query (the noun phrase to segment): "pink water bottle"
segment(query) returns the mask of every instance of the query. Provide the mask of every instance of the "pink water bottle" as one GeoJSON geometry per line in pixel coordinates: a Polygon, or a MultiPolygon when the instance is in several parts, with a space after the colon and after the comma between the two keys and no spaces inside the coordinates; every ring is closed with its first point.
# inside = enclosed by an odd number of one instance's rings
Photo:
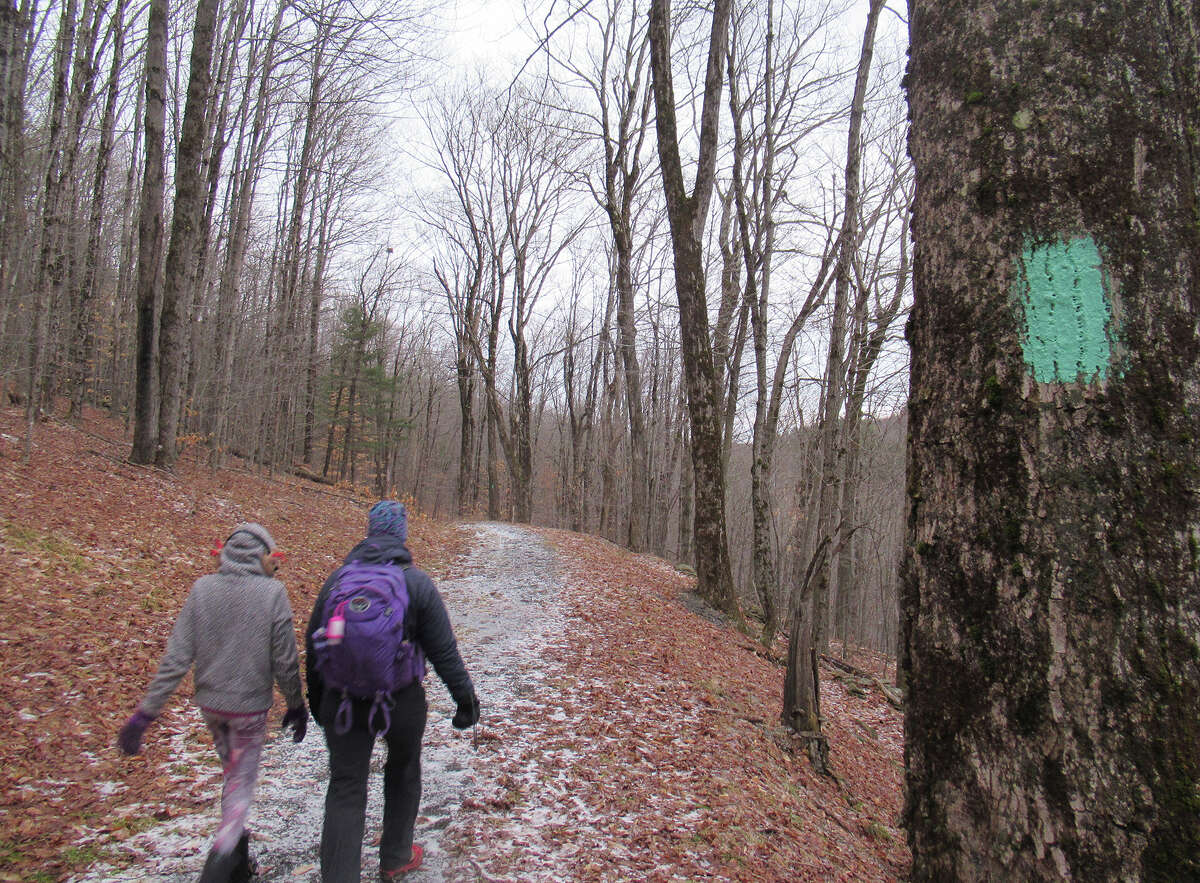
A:
{"type": "Polygon", "coordinates": [[[326,628],[326,639],[331,644],[338,644],[342,641],[345,631],[345,619],[342,611],[345,606],[345,602],[339,604],[330,618],[326,628]]]}

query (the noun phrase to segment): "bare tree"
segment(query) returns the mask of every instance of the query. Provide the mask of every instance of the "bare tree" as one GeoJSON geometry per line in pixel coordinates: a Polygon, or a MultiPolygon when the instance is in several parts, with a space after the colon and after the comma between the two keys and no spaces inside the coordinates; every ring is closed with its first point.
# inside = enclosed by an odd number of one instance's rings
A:
{"type": "Polygon", "coordinates": [[[144,100],[144,168],[139,210],[136,291],[137,312],[134,434],[130,459],[137,464],[154,462],[158,428],[157,365],[158,338],[156,321],[163,234],[165,107],[165,59],[168,13],[168,0],[150,0],[145,51],[144,100]]]}
{"type": "Polygon", "coordinates": [[[784,724],[806,735],[810,757],[817,768],[824,770],[828,744],[821,732],[818,656],[825,649],[828,606],[829,562],[838,542],[845,538],[837,519],[839,460],[838,429],[843,403],[844,370],[843,363],[851,269],[858,239],[861,143],[861,126],[876,30],[884,0],[870,0],[867,19],[853,93],[848,130],[842,225],[838,243],[835,274],[833,316],[821,413],[821,471],[815,547],[808,571],[816,580],[805,579],[792,612],[782,718],[784,724]]]}
{"type": "Polygon", "coordinates": [[[211,454],[213,465],[222,464],[225,452],[227,408],[233,373],[235,315],[238,287],[244,268],[250,228],[253,201],[272,129],[270,125],[270,96],[278,58],[277,51],[284,24],[284,16],[292,0],[279,0],[260,57],[257,52],[258,39],[252,41],[245,76],[247,94],[255,94],[254,102],[245,101],[241,104],[237,127],[238,137],[230,177],[226,245],[218,285],[215,331],[218,372],[212,409],[211,454]]]}
{"type": "Polygon", "coordinates": [[[67,0],[60,14],[54,51],[46,167],[44,178],[41,241],[34,287],[36,301],[34,325],[29,348],[26,410],[27,426],[23,455],[26,460],[31,456],[34,428],[43,403],[45,365],[48,345],[50,315],[63,287],[66,271],[66,243],[68,203],[66,190],[69,168],[65,168],[67,117],[72,54],[75,45],[77,8],[76,0],[67,0]]]}
{"type": "Polygon", "coordinates": [[[730,0],[715,0],[705,73],[696,176],[690,195],[684,181],[671,66],[671,5],[669,0],[651,0],[649,31],[659,157],[671,232],[681,330],[682,351],[691,423],[690,443],[695,480],[694,534],[700,592],[712,603],[740,621],[741,614],[732,582],[725,518],[725,489],[717,383],[708,323],[702,241],[714,182],[719,120],[731,5],[730,0]]]}
{"type": "Polygon", "coordinates": [[[171,235],[167,255],[159,329],[159,385],[158,436],[155,461],[158,465],[172,466],[177,458],[176,440],[182,400],[182,372],[187,358],[186,347],[184,298],[193,275],[204,204],[204,181],[201,167],[210,97],[212,52],[219,0],[198,0],[193,34],[187,95],[179,144],[176,152],[175,191],[171,235]]]}
{"type": "Polygon", "coordinates": [[[805,115],[804,98],[824,85],[808,45],[827,22],[820,15],[812,22],[786,19],[783,40],[777,38],[775,0],[767,0],[765,11],[750,6],[736,18],[729,51],[731,116],[734,130],[732,179],[727,201],[736,208],[736,224],[731,224],[728,264],[739,253],[745,278],[744,308],[748,310],[754,353],[756,392],[751,461],[752,568],[755,593],[764,615],[762,642],[769,647],[781,622],[776,607],[778,582],[770,490],[780,414],[787,370],[798,335],[826,296],[832,277],[829,272],[837,248],[832,236],[828,237],[803,304],[796,308],[776,349],[774,370],[767,365],[772,348],[768,333],[772,274],[777,248],[778,226],[776,216],[786,196],[785,185],[796,169],[799,152],[806,138],[828,121],[829,114],[820,110],[805,115]]]}
{"type": "Polygon", "coordinates": [[[124,61],[126,0],[117,0],[111,19],[112,55],[110,71],[105,91],[105,101],[100,127],[100,141],[97,147],[88,226],[88,236],[83,269],[73,300],[74,324],[70,345],[71,382],[70,417],[77,419],[81,416],[83,403],[94,346],[94,304],[97,298],[104,217],[104,200],[115,134],[121,70],[124,61]]]}
{"type": "Polygon", "coordinates": [[[576,62],[574,52],[554,57],[591,100],[587,109],[571,108],[569,100],[562,103],[573,112],[590,138],[599,142],[602,152],[600,185],[588,182],[594,197],[605,215],[612,240],[613,279],[618,297],[617,323],[629,430],[629,478],[630,500],[627,543],[636,552],[647,548],[649,474],[647,464],[649,440],[645,424],[642,375],[638,352],[634,279],[635,228],[638,192],[644,183],[652,102],[648,64],[648,38],[644,11],[635,0],[607,0],[600,9],[590,3],[575,4],[567,9],[567,19],[582,18],[587,24],[588,38],[599,41],[595,51],[586,53],[585,63],[576,62]]]}
{"type": "Polygon", "coordinates": [[[445,294],[453,327],[455,347],[455,372],[460,412],[460,442],[457,469],[456,510],[462,516],[469,508],[475,477],[473,454],[476,433],[475,382],[478,371],[472,342],[480,340],[484,289],[490,271],[486,224],[492,213],[492,178],[484,172],[487,131],[484,103],[469,89],[437,103],[435,113],[425,123],[440,147],[434,162],[452,194],[443,212],[427,208],[428,216],[437,217],[437,235],[449,244],[449,257],[434,260],[433,271],[445,294]]]}

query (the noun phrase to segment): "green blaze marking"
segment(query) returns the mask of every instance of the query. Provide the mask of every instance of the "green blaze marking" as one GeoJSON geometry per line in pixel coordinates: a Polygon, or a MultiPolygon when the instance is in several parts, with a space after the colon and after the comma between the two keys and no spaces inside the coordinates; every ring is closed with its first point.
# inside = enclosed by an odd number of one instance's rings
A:
{"type": "Polygon", "coordinates": [[[1027,244],[1017,264],[1016,293],[1024,308],[1025,327],[1022,345],[1025,361],[1037,382],[1067,382],[1104,380],[1107,376],[1111,355],[1110,325],[1111,311],[1104,284],[1101,255],[1093,239],[1088,236],[1034,245],[1027,244]]]}

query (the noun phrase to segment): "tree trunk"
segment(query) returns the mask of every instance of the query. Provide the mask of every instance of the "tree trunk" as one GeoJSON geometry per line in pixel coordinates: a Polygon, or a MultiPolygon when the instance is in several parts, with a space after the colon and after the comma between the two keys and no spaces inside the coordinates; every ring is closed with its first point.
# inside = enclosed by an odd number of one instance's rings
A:
{"type": "Polygon", "coordinates": [[[677,560],[681,563],[692,563],[694,556],[692,543],[694,536],[694,475],[690,453],[690,445],[687,441],[685,430],[680,430],[685,433],[684,450],[679,467],[679,502],[678,545],[677,560]]]}
{"type": "Polygon", "coordinates": [[[319,378],[320,359],[319,342],[321,305],[324,295],[325,273],[329,257],[329,224],[332,217],[333,187],[331,181],[324,212],[321,216],[315,264],[311,286],[308,319],[308,344],[305,359],[306,370],[305,385],[305,402],[302,459],[307,466],[312,462],[314,440],[316,429],[316,401],[319,378]]]}
{"type": "Polygon", "coordinates": [[[720,399],[708,323],[702,243],[714,179],[722,86],[731,7],[729,0],[716,0],[709,44],[696,178],[692,194],[686,192],[681,161],[671,71],[670,0],[652,0],[649,31],[660,163],[670,223],[684,370],[688,398],[695,494],[694,536],[699,591],[704,598],[740,623],[742,618],[732,580],[726,528],[720,399]]]}
{"type": "Polygon", "coordinates": [[[89,237],[85,255],[84,269],[75,299],[75,322],[71,345],[71,392],[70,417],[77,419],[82,416],[82,408],[94,347],[94,304],[97,293],[104,201],[111,152],[114,139],[120,74],[123,60],[125,1],[118,0],[113,16],[113,55],[107,87],[93,182],[89,223],[89,237]]]}
{"type": "Polygon", "coordinates": [[[120,239],[120,255],[112,317],[113,337],[109,356],[111,379],[112,412],[121,414],[128,430],[131,416],[131,387],[137,384],[130,381],[127,356],[131,340],[135,351],[137,346],[136,333],[137,312],[136,303],[135,278],[137,258],[138,218],[135,197],[138,170],[137,145],[142,139],[142,127],[144,120],[145,78],[135,86],[134,128],[122,192],[122,199],[127,208],[122,217],[120,239]],[[133,333],[129,335],[129,324],[134,326],[133,333]]]}
{"type": "MultiPolygon", "coordinates": [[[[851,266],[856,248],[860,181],[861,125],[876,28],[884,0],[870,0],[851,109],[847,146],[845,177],[844,213],[834,280],[834,310],[822,405],[820,486],[815,538],[818,548],[825,547],[811,592],[811,605],[792,604],[792,629],[811,632],[811,638],[790,642],[785,684],[783,723],[790,726],[802,721],[816,722],[815,732],[820,733],[818,672],[814,667],[810,674],[806,650],[809,646],[819,655],[826,648],[830,567],[845,525],[838,526],[837,509],[840,450],[838,429],[843,399],[843,351],[851,266]]],[[[816,750],[810,744],[810,756],[816,750]]]]}
{"type": "Polygon", "coordinates": [[[175,194],[170,242],[168,249],[159,335],[160,346],[158,443],[155,460],[159,466],[172,466],[177,459],[176,440],[182,402],[182,371],[186,362],[185,307],[188,282],[193,278],[197,241],[201,234],[205,193],[202,164],[211,78],[210,66],[219,0],[198,0],[191,53],[188,88],[180,139],[176,153],[175,194]]]}
{"type": "Polygon", "coordinates": [[[0,238],[0,354],[3,358],[8,319],[16,300],[13,290],[16,266],[20,261],[20,244],[25,223],[24,100],[27,76],[26,53],[31,23],[12,0],[5,0],[0,6],[0,238]]]}
{"type": "Polygon", "coordinates": [[[493,414],[490,408],[486,410],[487,440],[487,502],[488,520],[493,521],[499,520],[501,516],[501,507],[499,481],[499,461],[501,454],[496,423],[498,415],[493,414]]]}
{"type": "MultiPolygon", "coordinates": [[[[520,523],[531,523],[533,502],[532,487],[532,430],[531,409],[532,383],[526,342],[523,335],[514,335],[514,376],[516,395],[510,410],[511,418],[510,435],[515,456],[510,459],[514,520],[520,523]]],[[[514,309],[518,306],[515,300],[514,309]]]]}
{"type": "Polygon", "coordinates": [[[908,802],[905,814],[916,880],[1200,880],[1200,579],[1200,497],[1196,439],[1200,437],[1200,246],[1197,239],[1200,79],[1195,58],[1200,12],[1194,4],[1053,0],[1039,4],[917,1],[911,4],[910,149],[916,168],[914,283],[908,461],[909,543],[903,571],[908,802]]]}
{"type": "Polygon", "coordinates": [[[165,95],[165,53],[167,34],[168,0],[150,0],[145,55],[145,115],[143,124],[145,143],[144,167],[138,227],[136,390],[135,395],[134,434],[130,460],[145,465],[154,461],[158,418],[157,371],[158,334],[156,321],[163,233],[165,95]]]}
{"type": "Polygon", "coordinates": [[[34,427],[41,409],[44,390],[43,380],[47,358],[50,314],[55,305],[57,293],[62,286],[65,272],[66,202],[64,191],[66,180],[63,165],[63,145],[71,61],[76,29],[76,0],[67,0],[61,13],[54,51],[46,171],[44,179],[42,237],[34,288],[36,300],[33,330],[29,343],[29,369],[26,396],[27,428],[22,456],[27,462],[31,456],[34,427]]]}
{"type": "Polygon", "coordinates": [[[647,441],[641,394],[641,370],[638,362],[634,310],[634,290],[632,276],[632,253],[631,212],[628,198],[624,203],[625,217],[613,222],[616,257],[616,284],[618,295],[617,323],[620,334],[620,349],[624,378],[625,396],[630,429],[630,498],[628,545],[635,552],[646,551],[647,487],[647,441]]]}
{"type": "Polygon", "coordinates": [[[465,516],[468,511],[473,472],[471,456],[475,440],[476,422],[474,410],[474,371],[470,360],[469,345],[460,338],[456,345],[456,382],[459,395],[460,413],[460,446],[456,490],[456,514],[460,517],[465,516]]]}

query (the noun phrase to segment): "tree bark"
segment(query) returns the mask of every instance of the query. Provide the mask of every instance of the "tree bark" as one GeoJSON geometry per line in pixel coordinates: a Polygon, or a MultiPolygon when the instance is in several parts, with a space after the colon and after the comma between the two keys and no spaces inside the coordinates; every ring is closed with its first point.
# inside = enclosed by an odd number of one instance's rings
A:
{"type": "Polygon", "coordinates": [[[1194,4],[1053,0],[1034,5],[978,0],[911,3],[910,152],[916,167],[914,305],[908,331],[912,354],[908,460],[909,542],[903,573],[908,802],[905,810],[915,880],[1200,880],[1200,578],[1200,475],[1195,446],[1200,434],[1200,240],[1197,233],[1200,82],[1196,58],[1200,11],[1194,4]]]}
{"type": "Polygon", "coordinates": [[[685,192],[671,72],[670,0],[652,0],[649,33],[660,163],[669,217],[680,320],[681,344],[688,397],[695,490],[694,536],[699,591],[703,597],[741,623],[742,619],[732,579],[726,527],[720,400],[708,323],[702,242],[713,188],[722,87],[731,8],[730,0],[715,0],[709,44],[696,178],[692,194],[685,192]]]}
{"type": "Polygon", "coordinates": [[[182,403],[182,375],[187,355],[185,351],[186,288],[192,278],[196,257],[196,242],[201,233],[205,192],[202,165],[211,79],[210,69],[219,0],[198,0],[191,52],[189,78],[181,135],[176,154],[175,193],[171,235],[167,256],[159,334],[160,348],[158,440],[155,461],[160,466],[173,466],[177,458],[176,439],[182,403]]]}
{"type": "Polygon", "coordinates": [[[26,53],[31,25],[27,15],[11,0],[5,0],[0,6],[0,151],[0,285],[0,356],[3,356],[8,319],[16,299],[12,290],[16,267],[20,260],[19,244],[22,237],[25,217],[24,122],[24,99],[27,76],[26,53]]]}
{"type": "Polygon", "coordinates": [[[158,336],[156,319],[163,232],[165,96],[165,51],[167,35],[168,0],[150,0],[145,55],[144,169],[138,223],[137,310],[137,341],[134,419],[134,434],[130,460],[145,465],[154,461],[158,418],[157,371],[158,336]]]}

